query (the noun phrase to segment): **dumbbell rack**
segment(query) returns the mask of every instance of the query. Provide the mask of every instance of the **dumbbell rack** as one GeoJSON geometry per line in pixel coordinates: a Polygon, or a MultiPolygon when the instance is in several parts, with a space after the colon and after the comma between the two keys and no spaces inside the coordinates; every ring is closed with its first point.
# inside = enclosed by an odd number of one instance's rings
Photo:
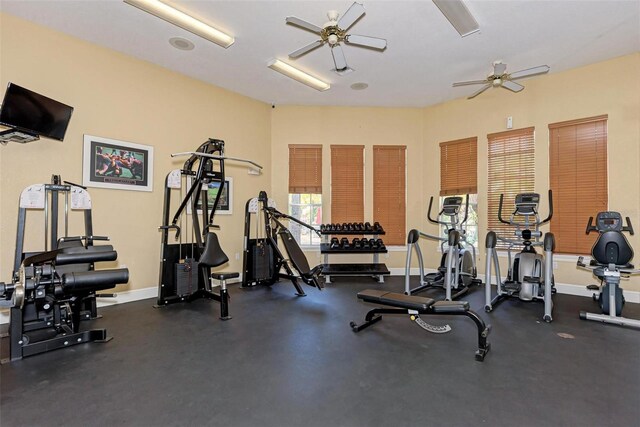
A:
{"type": "Polygon", "coordinates": [[[320,251],[324,256],[322,274],[325,279],[325,283],[331,283],[331,276],[372,276],[380,283],[384,283],[384,275],[390,274],[386,264],[379,262],[379,255],[388,252],[387,249],[358,249],[330,248],[330,244],[329,240],[330,236],[363,235],[370,235],[376,238],[381,235],[385,235],[385,231],[320,231],[323,237],[323,241],[320,246],[320,251]],[[345,263],[329,264],[329,254],[373,254],[373,263],[345,263]]]}

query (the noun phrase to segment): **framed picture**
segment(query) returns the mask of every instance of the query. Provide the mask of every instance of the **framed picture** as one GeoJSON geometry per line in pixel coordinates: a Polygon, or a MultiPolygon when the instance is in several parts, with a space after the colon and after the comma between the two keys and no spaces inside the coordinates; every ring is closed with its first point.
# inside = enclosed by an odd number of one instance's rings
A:
{"type": "MultiPolygon", "coordinates": [[[[230,215],[233,211],[233,179],[229,177],[225,177],[225,184],[218,203],[216,214],[230,215]]],[[[207,190],[208,206],[212,207],[216,197],[220,188],[220,183],[217,182],[207,184],[207,190]]],[[[202,205],[200,201],[196,206],[198,210],[198,213],[202,213],[201,207],[202,205]]]]}
{"type": "Polygon", "coordinates": [[[153,177],[153,147],[145,145],[110,139],[89,135],[84,135],[83,158],[83,186],[140,191],[152,191],[153,177]]]}

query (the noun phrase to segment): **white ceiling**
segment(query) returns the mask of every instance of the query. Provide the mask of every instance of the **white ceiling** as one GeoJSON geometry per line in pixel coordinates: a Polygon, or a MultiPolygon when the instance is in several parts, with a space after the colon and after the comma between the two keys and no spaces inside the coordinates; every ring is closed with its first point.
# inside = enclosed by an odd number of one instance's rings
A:
{"type": "Polygon", "coordinates": [[[490,74],[492,61],[500,59],[507,63],[509,72],[544,64],[550,65],[552,73],[640,51],[640,1],[489,1],[467,0],[466,4],[480,25],[480,32],[462,39],[430,0],[402,1],[362,0],[367,14],[351,28],[351,33],[388,39],[388,48],[381,52],[349,46],[344,48],[348,64],[357,71],[341,77],[330,71],[333,65],[329,48],[324,46],[294,61],[287,59],[289,53],[317,39],[314,34],[285,24],[285,16],[293,15],[319,25],[327,21],[326,11],[333,9],[343,13],[353,1],[195,1],[175,0],[168,2],[235,37],[235,43],[227,50],[118,0],[71,1],[67,0],[30,1],[0,0],[0,10],[153,63],[253,98],[272,104],[418,107],[466,96],[475,91],[475,86],[451,88],[453,81],[482,79],[490,74]],[[287,78],[267,68],[266,63],[273,58],[282,59],[331,83],[331,90],[319,92],[287,78]],[[180,51],[169,45],[168,38],[182,36],[197,45],[193,51],[180,51]],[[356,82],[367,82],[370,88],[355,92],[349,86],[356,82]]]}

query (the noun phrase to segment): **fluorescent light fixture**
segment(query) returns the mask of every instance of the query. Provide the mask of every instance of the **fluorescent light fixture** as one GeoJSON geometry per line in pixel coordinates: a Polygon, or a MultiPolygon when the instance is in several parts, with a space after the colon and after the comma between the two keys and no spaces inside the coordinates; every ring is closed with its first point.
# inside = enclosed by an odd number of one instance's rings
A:
{"type": "Polygon", "coordinates": [[[296,68],[277,59],[275,59],[268,62],[267,66],[273,70],[277,71],[284,75],[313,88],[320,91],[328,90],[331,86],[327,83],[296,68]]]}
{"type": "Polygon", "coordinates": [[[192,33],[221,46],[227,48],[234,43],[234,38],[194,18],[158,0],[124,0],[124,2],[140,9],[192,33]]]}
{"type": "Polygon", "coordinates": [[[464,37],[479,31],[479,26],[476,20],[470,13],[465,4],[460,0],[433,0],[434,3],[462,37],[464,37]]]}

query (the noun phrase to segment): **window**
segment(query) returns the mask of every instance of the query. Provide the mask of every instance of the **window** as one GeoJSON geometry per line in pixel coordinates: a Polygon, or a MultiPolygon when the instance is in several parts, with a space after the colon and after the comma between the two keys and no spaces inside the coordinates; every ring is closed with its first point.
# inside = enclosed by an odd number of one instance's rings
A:
{"type": "Polygon", "coordinates": [[[334,223],[364,222],[364,145],[331,145],[331,222],[334,223]]]}
{"type": "MultiPolygon", "coordinates": [[[[289,148],[289,215],[294,217],[312,226],[319,226],[322,222],[322,145],[303,145],[291,144],[289,148]]],[[[291,233],[298,242],[303,245],[315,245],[320,243],[319,237],[310,230],[291,221],[289,226],[291,233]]]]}
{"type": "MultiPolygon", "coordinates": [[[[290,215],[318,229],[322,222],[322,194],[308,194],[297,193],[295,194],[289,194],[289,215],[290,215]]],[[[307,228],[291,221],[288,226],[293,236],[302,245],[319,245],[321,240],[318,235],[307,228]]]]}
{"type": "MultiPolygon", "coordinates": [[[[440,177],[441,181],[440,188],[440,207],[442,207],[445,196],[458,196],[464,199],[459,218],[461,222],[464,218],[464,205],[467,193],[469,197],[469,210],[466,225],[467,235],[466,242],[477,247],[478,235],[477,212],[477,137],[468,138],[440,143],[440,177]]],[[[448,233],[447,227],[441,226],[441,237],[447,237],[448,233]]]]}
{"type": "Polygon", "coordinates": [[[373,146],[373,210],[374,220],[380,223],[385,230],[384,241],[386,245],[404,245],[406,241],[406,146],[384,146],[373,146]]]}
{"type": "MultiPolygon", "coordinates": [[[[502,237],[513,237],[513,227],[509,225],[500,223],[498,219],[498,212],[500,195],[504,194],[503,218],[507,219],[515,208],[514,202],[516,194],[524,192],[533,192],[535,175],[534,152],[534,127],[491,134],[488,135],[488,195],[487,199],[488,211],[488,230],[492,230],[502,237]]],[[[498,247],[508,247],[505,243],[498,242],[498,247]]]]}
{"type": "Polygon", "coordinates": [[[550,186],[553,191],[554,213],[551,222],[551,229],[556,239],[556,249],[557,253],[582,254],[589,254],[596,238],[595,234],[586,235],[585,230],[589,217],[608,209],[607,146],[607,115],[564,122],[549,125],[550,139],[550,186]]]}

